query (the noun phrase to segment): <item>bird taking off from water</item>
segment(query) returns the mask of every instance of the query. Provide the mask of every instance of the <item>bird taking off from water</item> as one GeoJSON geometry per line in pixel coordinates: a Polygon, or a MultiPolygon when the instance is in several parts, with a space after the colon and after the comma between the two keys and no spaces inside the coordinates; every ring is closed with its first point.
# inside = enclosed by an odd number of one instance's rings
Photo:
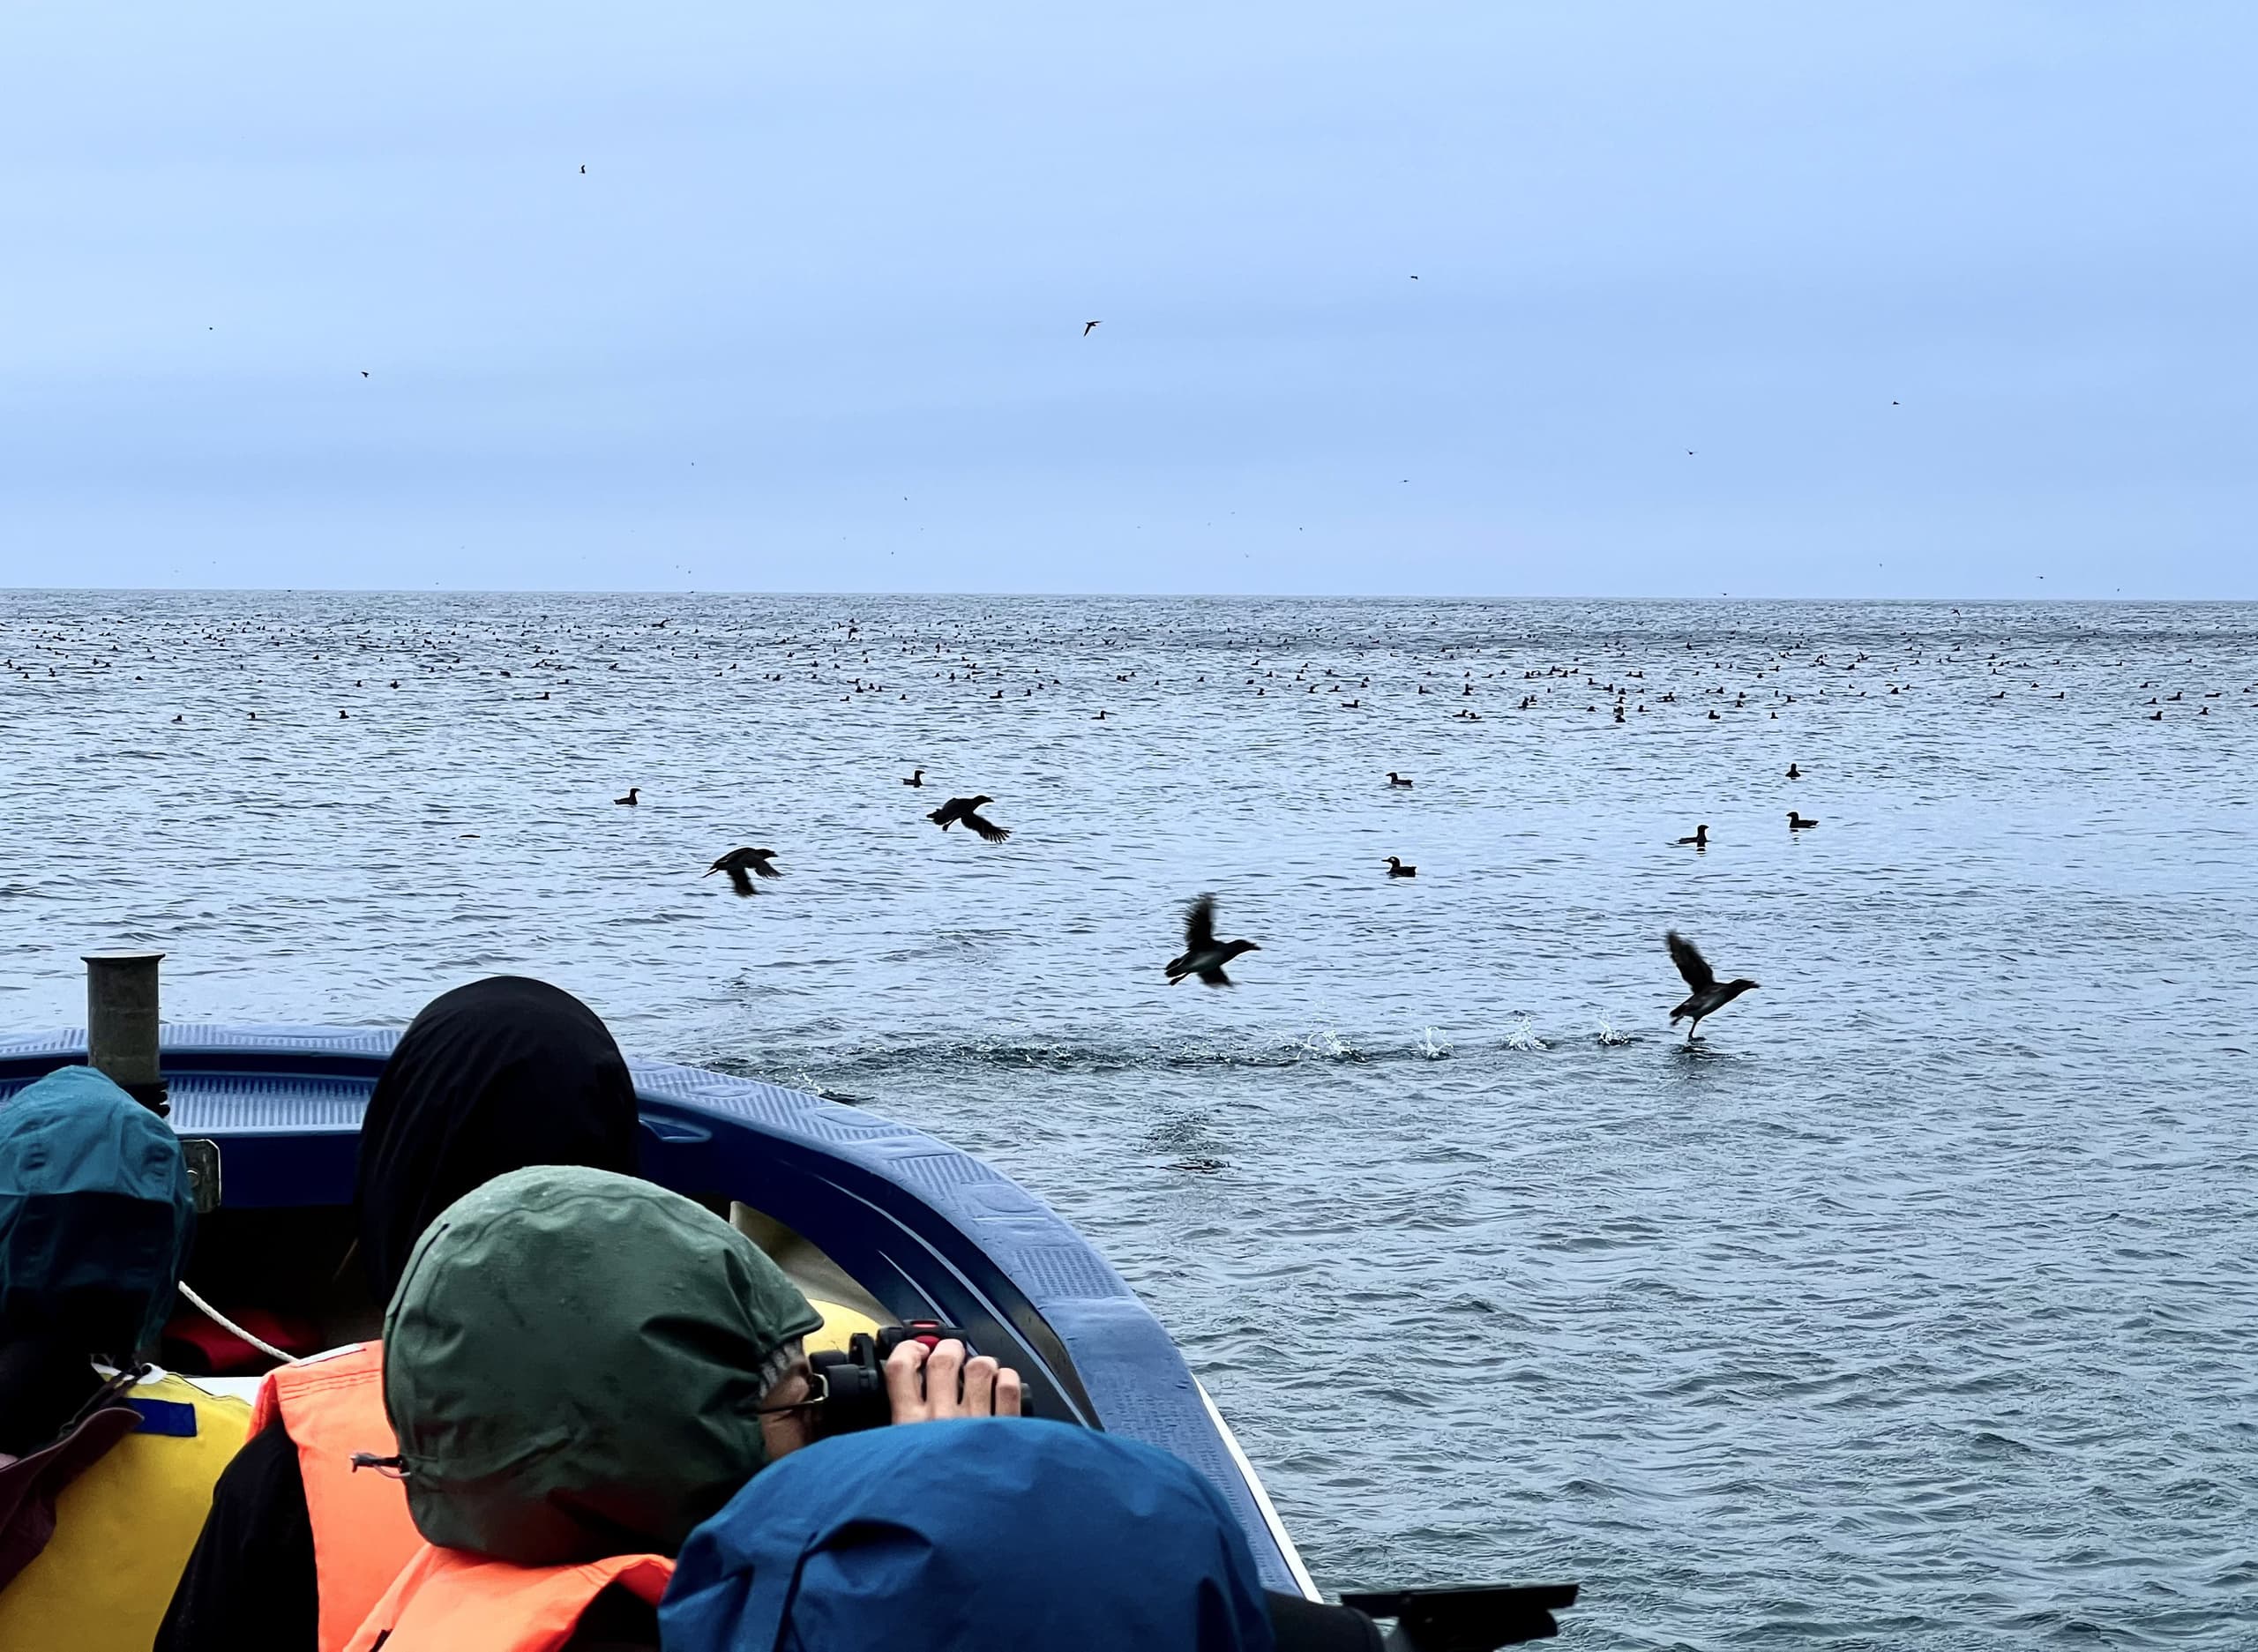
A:
{"type": "Polygon", "coordinates": [[[632,786],[627,795],[614,799],[617,805],[638,806],[639,788],[632,786]]]}
{"type": "Polygon", "coordinates": [[[1801,816],[1798,811],[1791,810],[1788,812],[1788,824],[1791,831],[1813,827],[1819,823],[1816,819],[1801,816]]]}
{"type": "Polygon", "coordinates": [[[1087,338],[1095,328],[1102,323],[1098,320],[1090,320],[1086,321],[1083,337],[1087,338]]]}
{"type": "Polygon", "coordinates": [[[951,825],[961,821],[985,842],[993,844],[1004,842],[1011,834],[1009,829],[1001,827],[976,812],[980,806],[995,800],[983,794],[968,797],[953,797],[926,817],[946,832],[951,825]]]}
{"type": "Polygon", "coordinates": [[[739,896],[751,896],[756,892],[747,871],[767,879],[784,875],[771,863],[776,852],[766,848],[740,848],[732,850],[715,861],[704,876],[710,876],[716,872],[727,872],[735,891],[739,896]]]}
{"type": "Polygon", "coordinates": [[[923,784],[922,776],[925,771],[920,767],[914,770],[912,775],[902,779],[901,784],[914,788],[922,788],[923,784]]]}
{"type": "Polygon", "coordinates": [[[1260,950],[1258,945],[1244,938],[1219,944],[1215,933],[1215,900],[1214,894],[1203,894],[1187,905],[1185,920],[1185,952],[1167,964],[1164,972],[1171,986],[1195,974],[1208,987],[1225,987],[1233,985],[1223,967],[1242,953],[1260,950]]]}
{"type": "Polygon", "coordinates": [[[1691,1016],[1687,1041],[1690,1047],[1701,1020],[1725,1006],[1746,990],[1756,989],[1761,983],[1746,978],[1739,978],[1720,984],[1712,969],[1695,946],[1672,930],[1665,936],[1671,957],[1691,990],[1689,996],[1670,1013],[1672,1026],[1682,1017],[1691,1016]]]}
{"type": "Polygon", "coordinates": [[[1397,856],[1391,856],[1387,857],[1387,875],[1392,878],[1416,878],[1417,871],[1417,867],[1402,863],[1397,856]]]}

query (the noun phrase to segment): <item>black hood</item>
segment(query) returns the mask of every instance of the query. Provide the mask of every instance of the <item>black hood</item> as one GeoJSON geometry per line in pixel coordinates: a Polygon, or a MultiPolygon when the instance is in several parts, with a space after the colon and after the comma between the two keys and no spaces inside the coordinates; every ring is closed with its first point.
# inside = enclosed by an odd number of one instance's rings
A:
{"type": "Polygon", "coordinates": [[[402,1036],[374,1088],[360,1134],[355,1201],[361,1258],[370,1290],[378,1304],[389,1302],[417,1240],[432,1221],[457,1199],[500,1175],[534,1165],[579,1165],[632,1176],[639,1172],[636,1103],[625,1061],[596,1013],[567,992],[537,980],[503,976],[452,990],[426,1005],[402,1036]]]}

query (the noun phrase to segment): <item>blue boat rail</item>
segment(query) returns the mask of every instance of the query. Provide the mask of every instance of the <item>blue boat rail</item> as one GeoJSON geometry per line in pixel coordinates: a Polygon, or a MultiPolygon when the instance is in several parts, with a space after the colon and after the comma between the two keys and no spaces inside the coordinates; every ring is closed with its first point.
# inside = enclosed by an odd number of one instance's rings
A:
{"type": "MultiPolygon", "coordinates": [[[[643,1125],[642,1167],[651,1179],[690,1195],[738,1200],[810,1241],[897,1319],[937,1318],[967,1327],[977,1346],[1020,1369],[1042,1415],[1106,1429],[1169,1450],[1201,1471],[1227,1499],[1252,1544],[1267,1587],[1315,1596],[1317,1593],[1249,1462],[1161,1325],[1088,1241],[1037,1198],[983,1162],[908,1126],[804,1092],[677,1064],[630,1059],[643,1125]]],[[[400,1035],[390,1029],[175,1023],[161,1028],[161,1065],[177,1132],[217,1143],[221,1210],[341,1206],[351,1201],[357,1132],[371,1088],[400,1035]]],[[[0,1036],[0,1104],[47,1072],[88,1059],[84,1030],[0,1036]]]]}

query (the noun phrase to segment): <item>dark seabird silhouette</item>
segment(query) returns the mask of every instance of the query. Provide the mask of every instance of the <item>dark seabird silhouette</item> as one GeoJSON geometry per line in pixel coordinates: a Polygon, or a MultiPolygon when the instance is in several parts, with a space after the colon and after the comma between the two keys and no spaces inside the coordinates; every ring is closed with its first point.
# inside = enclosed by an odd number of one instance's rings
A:
{"type": "Polygon", "coordinates": [[[1393,771],[1389,771],[1387,777],[1390,788],[1405,789],[1412,789],[1414,782],[1409,779],[1402,776],[1393,771]]]}
{"type": "Polygon", "coordinates": [[[639,788],[631,787],[629,793],[625,796],[615,799],[615,804],[634,806],[638,804],[639,788]]]}
{"type": "Polygon", "coordinates": [[[366,378],[370,377],[370,373],[365,370],[361,370],[361,376],[366,378]]]}
{"type": "Polygon", "coordinates": [[[580,175],[586,175],[587,171],[587,168],[585,164],[581,164],[579,168],[580,175]]]}
{"type": "Polygon", "coordinates": [[[1693,836],[1683,837],[1676,841],[1678,846],[1691,846],[1705,849],[1707,843],[1707,824],[1697,825],[1696,832],[1693,836]]]}
{"type": "Polygon", "coordinates": [[[1820,822],[1814,818],[1802,817],[1798,811],[1792,810],[1788,812],[1788,821],[1791,831],[1814,827],[1820,822]]]}
{"type": "Polygon", "coordinates": [[[1086,321],[1083,337],[1087,338],[1095,326],[1102,324],[1097,320],[1086,321]]]}
{"type": "Polygon", "coordinates": [[[961,821],[987,843],[1002,843],[1012,834],[1008,829],[1000,827],[977,812],[979,806],[995,801],[986,794],[967,797],[953,797],[926,817],[946,832],[951,825],[961,821]]]}
{"type": "Polygon", "coordinates": [[[1261,949],[1255,943],[1243,939],[1220,944],[1215,935],[1215,897],[1204,893],[1187,906],[1185,922],[1185,952],[1167,964],[1164,972],[1171,986],[1195,974],[1208,987],[1232,986],[1223,967],[1242,953],[1261,949]]]}
{"type": "Polygon", "coordinates": [[[1690,995],[1670,1013],[1672,1026],[1682,1017],[1691,1016],[1687,1039],[1690,1046],[1700,1020],[1725,1006],[1746,990],[1756,989],[1760,983],[1743,977],[1719,984],[1712,969],[1697,948],[1673,930],[1665,936],[1671,957],[1691,990],[1690,995]]]}
{"type": "Polygon", "coordinates": [[[912,775],[902,780],[901,783],[911,788],[922,788],[923,783],[922,777],[924,772],[921,767],[914,770],[912,775]]]}
{"type": "Polygon", "coordinates": [[[1799,769],[1796,764],[1791,762],[1790,768],[1786,773],[1786,777],[1792,780],[1801,778],[1799,769]]]}
{"type": "Polygon", "coordinates": [[[1417,877],[1417,868],[1402,863],[1397,856],[1391,856],[1386,858],[1389,877],[1393,878],[1409,878],[1417,877]]]}
{"type": "Polygon", "coordinates": [[[717,859],[704,876],[710,876],[716,872],[727,872],[736,894],[750,897],[756,892],[747,871],[763,878],[773,878],[784,875],[771,863],[776,851],[763,848],[739,848],[717,859]]]}

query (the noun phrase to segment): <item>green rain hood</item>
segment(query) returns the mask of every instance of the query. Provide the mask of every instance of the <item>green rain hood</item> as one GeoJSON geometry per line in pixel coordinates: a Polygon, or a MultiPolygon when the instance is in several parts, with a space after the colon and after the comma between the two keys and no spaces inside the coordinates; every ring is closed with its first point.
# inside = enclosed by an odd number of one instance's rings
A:
{"type": "Polygon", "coordinates": [[[501,1176],[444,1210],[416,1245],[385,1319],[384,1398],[407,1469],[407,1495],[415,1526],[429,1542],[529,1566],[574,1563],[624,1553],[675,1552],[694,1527],[718,1510],[766,1461],[758,1407],[821,1318],[753,1242],[690,1200],[633,1177],[580,1167],[540,1166],[501,1176]]]}

